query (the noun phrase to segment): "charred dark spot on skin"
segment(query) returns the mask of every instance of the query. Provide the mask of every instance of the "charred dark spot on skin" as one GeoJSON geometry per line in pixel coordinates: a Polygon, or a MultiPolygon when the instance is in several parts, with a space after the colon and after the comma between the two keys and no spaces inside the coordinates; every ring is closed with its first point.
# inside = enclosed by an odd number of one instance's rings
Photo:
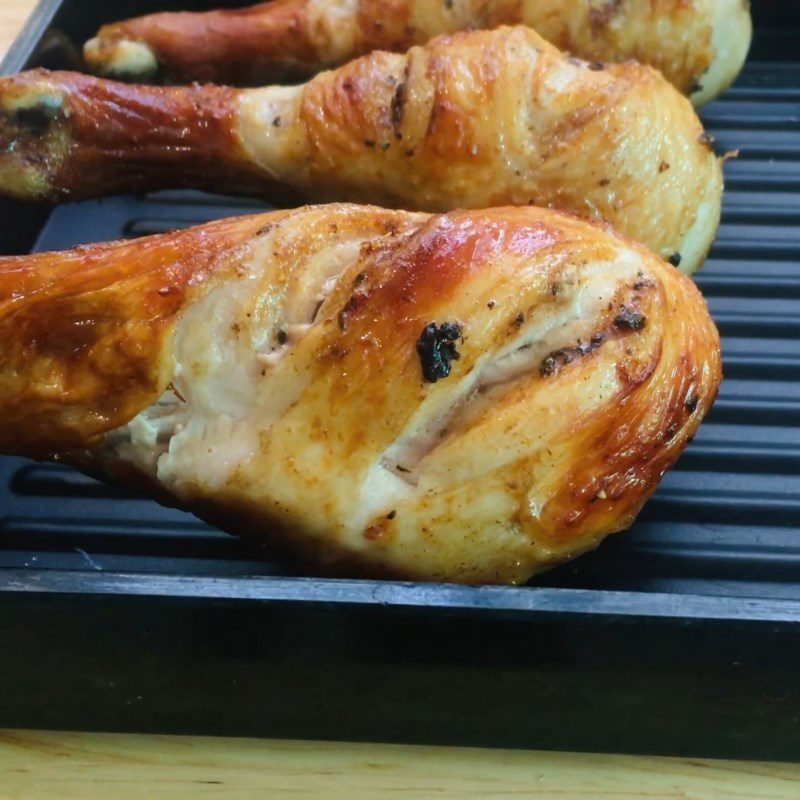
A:
{"type": "Polygon", "coordinates": [[[682,256],[680,252],[675,252],[667,259],[670,264],[675,267],[679,267],[682,261],[682,256]]]}
{"type": "Polygon", "coordinates": [[[699,395],[694,392],[690,393],[685,402],[685,407],[687,411],[692,415],[695,411],[699,403],[699,395]]]}
{"type": "Polygon", "coordinates": [[[276,227],[276,223],[269,222],[260,227],[256,232],[255,236],[261,236],[266,234],[272,231],[276,227]]]}
{"type": "Polygon", "coordinates": [[[640,312],[625,305],[622,305],[614,319],[614,327],[628,329],[634,331],[642,330],[646,324],[646,317],[640,312]]]}
{"type": "Polygon", "coordinates": [[[669,425],[664,433],[664,441],[668,442],[675,438],[678,431],[679,427],[677,423],[674,422],[669,425]]]}
{"type": "Polygon", "coordinates": [[[665,172],[669,170],[670,166],[669,162],[665,161],[661,161],[659,165],[659,167],[658,171],[660,174],[665,172]]]}
{"type": "Polygon", "coordinates": [[[405,82],[400,82],[397,86],[392,100],[391,109],[391,119],[397,138],[401,138],[399,130],[403,118],[405,95],[405,82]]]}
{"type": "Polygon", "coordinates": [[[562,348],[552,352],[543,361],[540,368],[540,373],[542,377],[548,377],[557,373],[560,369],[576,360],[597,350],[606,340],[605,334],[599,333],[593,335],[588,343],[579,339],[575,347],[569,348],[562,348]]]}
{"type": "Polygon", "coordinates": [[[392,511],[388,513],[386,517],[388,521],[389,520],[393,520],[397,517],[397,513],[394,509],[392,511]]]}
{"type": "Polygon", "coordinates": [[[523,326],[525,319],[525,315],[521,312],[519,312],[514,319],[512,324],[517,327],[523,326]]]}
{"type": "Polygon", "coordinates": [[[637,273],[637,280],[632,285],[632,289],[637,292],[647,288],[653,288],[657,284],[650,278],[645,276],[644,272],[640,270],[637,273]]]}
{"type": "Polygon", "coordinates": [[[0,111],[0,120],[5,119],[13,125],[34,135],[43,135],[56,122],[63,117],[60,102],[49,102],[43,100],[35,105],[17,109],[13,111],[0,111]]]}
{"type": "Polygon", "coordinates": [[[280,346],[284,346],[288,341],[288,335],[286,331],[281,328],[276,333],[276,341],[280,346]]]}
{"type": "Polygon", "coordinates": [[[713,146],[716,140],[713,135],[705,131],[703,131],[698,138],[699,142],[709,150],[713,152],[713,146]]]}
{"type": "Polygon", "coordinates": [[[602,178],[598,183],[599,186],[603,187],[607,187],[611,182],[609,178],[602,178]]]}
{"type": "Polygon", "coordinates": [[[463,342],[462,327],[459,323],[446,322],[439,325],[432,321],[423,330],[416,344],[416,349],[419,356],[424,380],[430,383],[435,383],[440,379],[448,377],[451,371],[451,362],[460,359],[460,354],[457,349],[457,342],[460,338],[463,342]]]}
{"type": "Polygon", "coordinates": [[[359,286],[363,284],[366,280],[366,274],[363,272],[359,272],[355,277],[353,283],[354,286],[359,286]]]}
{"type": "Polygon", "coordinates": [[[590,71],[601,71],[605,70],[606,66],[605,62],[599,61],[592,61],[587,64],[590,71]]]}
{"type": "Polygon", "coordinates": [[[272,123],[273,127],[280,128],[282,123],[281,116],[277,116],[273,119],[272,123]]]}

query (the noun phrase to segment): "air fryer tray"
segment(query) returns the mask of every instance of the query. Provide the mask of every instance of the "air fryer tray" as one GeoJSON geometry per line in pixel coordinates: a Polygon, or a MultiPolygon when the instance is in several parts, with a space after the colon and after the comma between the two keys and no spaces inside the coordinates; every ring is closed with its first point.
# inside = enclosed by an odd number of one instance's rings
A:
{"type": "MultiPolygon", "coordinates": [[[[800,755],[800,160],[800,12],[789,4],[763,0],[754,7],[757,29],[751,59],[735,86],[701,113],[721,152],[739,150],[739,159],[727,161],[723,225],[698,280],[723,336],[725,381],[712,413],[631,531],[611,538],[597,551],[519,588],[480,588],[304,578],[250,546],[178,512],[93,481],[65,467],[0,458],[0,725],[399,741],[797,759],[800,755]]],[[[164,192],[85,203],[55,209],[0,202],[0,247],[4,253],[65,248],[78,243],[138,236],[265,208],[264,204],[187,192],[164,192]]],[[[103,3],[98,0],[44,0],[2,66],[7,73],[30,65],[71,66],[78,43],[109,18],[159,9],[225,4],[150,0],[103,3]]]]}

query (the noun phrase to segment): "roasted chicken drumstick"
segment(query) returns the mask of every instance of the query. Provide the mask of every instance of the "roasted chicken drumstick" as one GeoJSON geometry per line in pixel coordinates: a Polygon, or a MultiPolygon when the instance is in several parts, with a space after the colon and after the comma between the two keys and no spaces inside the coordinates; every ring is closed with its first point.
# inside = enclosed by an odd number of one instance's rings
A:
{"type": "Polygon", "coordinates": [[[608,534],[626,528],[686,445],[713,401],[720,378],[719,337],[693,281],[643,247],[602,227],[546,209],[506,208],[432,216],[345,204],[230,219],[174,234],[59,253],[0,259],[0,452],[71,462],[184,507],[233,532],[266,540],[325,571],[466,582],[513,583],[594,547],[608,534]]]}
{"type": "Polygon", "coordinates": [[[0,192],[31,199],[70,199],[123,191],[185,186],[262,195],[285,202],[288,188],[309,199],[363,201],[428,211],[529,204],[554,207],[602,218],[691,273],[701,262],[716,232],[721,206],[722,170],[691,104],[653,69],[632,63],[602,67],[566,57],[527,27],[443,36],[402,56],[379,51],[300,86],[242,90],[212,86],[171,88],[131,86],[72,73],[30,72],[0,80],[0,192]]]}
{"type": "Polygon", "coordinates": [[[441,34],[470,29],[489,29],[505,24],[527,24],[560,48],[589,60],[622,61],[632,58],[660,69],[668,80],[698,103],[711,99],[733,80],[745,60],[752,32],[747,0],[451,0],[275,0],[244,9],[195,13],[160,13],[105,26],[83,49],[89,67],[101,75],[146,81],[159,77],[171,82],[208,81],[229,84],[258,84],[289,78],[307,78],[320,71],[377,49],[401,52],[441,34]]]}

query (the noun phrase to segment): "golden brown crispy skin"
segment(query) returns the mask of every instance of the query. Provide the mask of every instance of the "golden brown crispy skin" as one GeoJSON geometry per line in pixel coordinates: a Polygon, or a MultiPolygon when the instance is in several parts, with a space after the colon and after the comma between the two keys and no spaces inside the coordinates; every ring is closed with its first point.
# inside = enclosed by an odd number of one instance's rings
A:
{"type": "Polygon", "coordinates": [[[632,63],[603,68],[564,56],[527,27],[461,33],[439,38],[402,56],[379,51],[300,86],[241,91],[216,87],[166,88],[131,86],[69,73],[32,72],[0,80],[0,191],[24,198],[77,198],[125,190],[185,186],[259,194],[285,202],[287,188],[309,199],[363,201],[431,211],[527,203],[556,207],[604,219],[664,257],[680,254],[682,269],[692,272],[702,261],[716,231],[721,206],[722,172],[691,104],[654,70],[632,63]]]}
{"type": "Polygon", "coordinates": [[[433,216],[365,207],[334,205],[229,220],[182,233],[58,254],[1,259],[0,452],[65,459],[129,484],[151,486],[156,494],[234,532],[275,543],[320,571],[468,582],[514,583],[597,545],[604,536],[627,527],[683,449],[714,400],[720,378],[719,338],[700,294],[689,279],[639,245],[576,218],[537,208],[507,208],[433,216]]]}
{"type": "Polygon", "coordinates": [[[221,255],[228,255],[237,244],[251,238],[259,223],[228,220],[169,236],[144,239],[136,242],[83,246],[67,253],[51,253],[19,258],[0,258],[0,338],[4,343],[0,356],[0,383],[5,421],[0,432],[0,448],[5,452],[24,452],[40,457],[92,441],[97,436],[128,421],[160,391],[166,366],[159,355],[167,345],[175,316],[213,273],[221,255]]]}
{"type": "Polygon", "coordinates": [[[0,191],[23,198],[48,197],[55,200],[108,194],[109,190],[147,188],[165,182],[177,185],[201,183],[219,173],[223,164],[227,181],[246,190],[253,173],[235,135],[238,91],[226,87],[198,86],[164,89],[102,81],[77,73],[52,73],[36,70],[0,80],[0,191]]]}
{"type": "Polygon", "coordinates": [[[660,69],[677,88],[701,101],[709,100],[731,82],[742,66],[752,34],[747,0],[451,0],[276,0],[244,9],[193,13],[160,13],[107,25],[84,47],[87,64],[99,74],[145,80],[159,75],[168,81],[185,82],[195,80],[247,85],[289,78],[307,78],[317,72],[380,48],[401,52],[441,34],[462,30],[525,23],[557,46],[589,60],[623,61],[632,58],[660,69]]]}

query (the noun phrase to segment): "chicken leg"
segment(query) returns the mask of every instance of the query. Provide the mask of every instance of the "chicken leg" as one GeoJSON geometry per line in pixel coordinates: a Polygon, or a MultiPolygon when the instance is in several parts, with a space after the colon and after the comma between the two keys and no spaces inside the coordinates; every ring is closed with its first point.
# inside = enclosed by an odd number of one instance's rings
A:
{"type": "Polygon", "coordinates": [[[0,192],[20,198],[62,200],[127,191],[185,186],[266,196],[282,204],[289,199],[348,200],[429,211],[527,204],[555,207],[606,220],[690,273],[701,264],[719,224],[722,170],[691,104],[653,69],[631,63],[604,67],[566,57],[530,29],[519,27],[463,33],[439,38],[404,55],[376,52],[302,86],[243,90],[212,86],[164,88],[125,85],[78,74],[36,71],[0,79],[0,192]]]}
{"type": "Polygon", "coordinates": [[[318,571],[477,583],[514,583],[596,546],[606,535],[627,527],[693,435],[714,399],[720,379],[719,337],[693,281],[637,243],[575,217],[532,207],[431,215],[334,204],[228,220],[173,234],[58,253],[0,259],[0,453],[64,460],[152,493],[232,532],[271,542],[318,571]]]}
{"type": "Polygon", "coordinates": [[[161,13],[107,25],[84,48],[86,63],[99,75],[146,81],[160,76],[171,82],[208,81],[241,85],[309,77],[323,69],[333,67],[377,49],[401,52],[443,33],[524,23],[560,48],[588,60],[623,61],[632,58],[661,70],[669,81],[698,105],[711,99],[731,83],[743,65],[753,32],[747,0],[451,0],[275,0],[244,9],[193,13],[161,13]]]}

